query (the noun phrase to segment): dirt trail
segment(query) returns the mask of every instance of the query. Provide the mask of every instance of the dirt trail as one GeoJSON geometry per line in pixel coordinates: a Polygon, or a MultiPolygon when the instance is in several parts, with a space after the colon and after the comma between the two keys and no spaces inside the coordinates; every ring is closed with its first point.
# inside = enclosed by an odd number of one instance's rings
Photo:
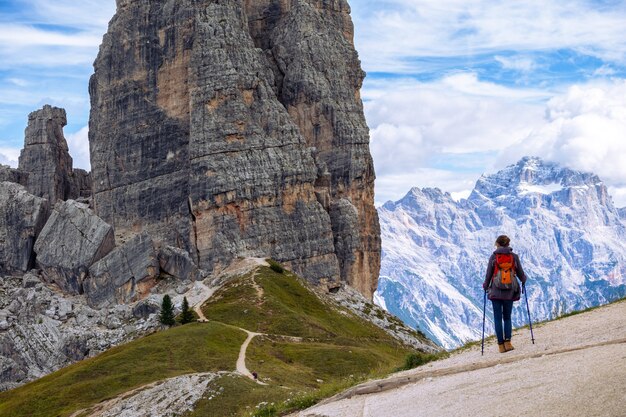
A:
{"type": "MultiPolygon", "coordinates": [[[[193,309],[199,317],[198,321],[203,322],[207,322],[208,321],[201,309],[202,305],[207,302],[227,279],[234,276],[241,276],[246,274],[260,266],[269,266],[265,259],[261,258],[245,258],[236,261],[220,273],[218,278],[214,281],[218,283],[210,287],[202,282],[196,282],[193,291],[200,294],[199,296],[194,298],[193,305],[193,309]]],[[[253,285],[257,285],[253,279],[253,285]]]]}
{"type": "MultiPolygon", "coordinates": [[[[242,276],[256,269],[260,266],[269,266],[265,259],[259,258],[246,258],[235,262],[222,272],[216,281],[223,283],[229,276],[242,276]]],[[[254,333],[241,328],[239,329],[249,335],[241,347],[238,359],[236,365],[236,369],[238,373],[257,382],[262,385],[267,385],[255,378],[246,366],[246,352],[249,345],[253,338],[262,334],[258,333],[254,333]]],[[[202,291],[202,297],[194,305],[193,309],[199,317],[198,321],[203,322],[209,322],[201,308],[214,294],[220,286],[219,284],[212,287],[207,286],[203,283],[196,283],[202,291]]],[[[263,295],[263,290],[256,282],[253,276],[252,283],[260,299],[263,295]]],[[[256,276],[256,270],[253,275],[256,276]]]]}
{"type": "Polygon", "coordinates": [[[241,347],[238,359],[236,365],[236,369],[238,373],[255,381],[261,385],[268,385],[255,378],[246,366],[246,352],[249,345],[253,338],[258,336],[262,336],[264,334],[251,332],[242,328],[241,330],[247,333],[248,337],[241,347]]]}
{"type": "Polygon", "coordinates": [[[193,310],[195,311],[198,316],[198,322],[207,322],[208,320],[203,313],[201,308],[203,304],[211,298],[217,289],[217,287],[212,287],[214,288],[209,287],[203,283],[196,283],[196,285],[202,288],[203,298],[193,306],[193,310]]]}
{"type": "Polygon", "coordinates": [[[497,353],[497,346],[492,342],[485,346],[485,355],[481,356],[479,345],[441,361],[417,369],[396,374],[386,379],[363,384],[326,401],[317,406],[294,415],[301,417],[375,417],[466,416],[470,415],[493,416],[539,415],[548,416],[626,416],[626,301],[535,327],[536,345],[531,344],[529,330],[515,331],[513,339],[515,350],[504,354],[497,353]]]}

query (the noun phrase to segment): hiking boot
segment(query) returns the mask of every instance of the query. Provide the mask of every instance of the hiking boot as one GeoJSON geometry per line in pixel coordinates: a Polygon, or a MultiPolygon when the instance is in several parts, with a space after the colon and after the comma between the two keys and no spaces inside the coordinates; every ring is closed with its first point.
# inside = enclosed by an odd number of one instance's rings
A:
{"type": "Polygon", "coordinates": [[[502,344],[498,344],[499,352],[501,353],[505,353],[506,351],[506,349],[504,343],[502,344]]]}
{"type": "Polygon", "coordinates": [[[510,351],[515,349],[511,343],[511,341],[509,340],[505,340],[504,345],[505,351],[510,351]]]}

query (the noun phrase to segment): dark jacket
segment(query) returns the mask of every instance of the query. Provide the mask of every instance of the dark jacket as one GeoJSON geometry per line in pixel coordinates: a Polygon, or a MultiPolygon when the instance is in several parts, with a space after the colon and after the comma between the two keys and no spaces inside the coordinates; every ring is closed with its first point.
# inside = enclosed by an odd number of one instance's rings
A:
{"type": "Polygon", "coordinates": [[[517,254],[513,253],[512,247],[498,247],[491,256],[489,260],[485,279],[483,284],[483,288],[488,291],[490,300],[511,300],[516,301],[520,299],[521,287],[519,286],[515,289],[501,290],[491,285],[491,281],[494,274],[496,258],[496,254],[507,254],[512,253],[514,258],[515,272],[516,277],[521,281],[522,285],[525,284],[527,278],[525,274],[521,263],[517,254]]]}

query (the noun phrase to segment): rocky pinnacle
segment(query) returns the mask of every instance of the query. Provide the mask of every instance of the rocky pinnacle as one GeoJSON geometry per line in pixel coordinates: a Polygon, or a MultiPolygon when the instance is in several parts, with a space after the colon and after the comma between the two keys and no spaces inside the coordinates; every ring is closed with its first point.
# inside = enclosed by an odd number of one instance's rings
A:
{"type": "Polygon", "coordinates": [[[66,110],[46,105],[42,109],[32,112],[29,116],[25,136],[24,146],[19,158],[19,170],[12,170],[13,178],[6,179],[25,185],[30,194],[47,199],[52,207],[56,202],[83,197],[89,197],[92,187],[90,174],[80,169],[73,169],[73,162],[69,152],[68,145],[63,133],[63,129],[67,124],[66,110]]]}
{"type": "Polygon", "coordinates": [[[380,264],[380,231],[374,203],[374,172],[369,147],[369,134],[359,93],[364,75],[352,41],[353,29],[346,0],[303,0],[157,1],[137,2],[117,0],[117,11],[103,40],[90,84],[91,101],[90,142],[95,211],[120,232],[148,232],[159,241],[186,250],[205,271],[220,270],[237,257],[274,257],[313,282],[324,284],[348,283],[370,298],[376,288],[380,264]]]}

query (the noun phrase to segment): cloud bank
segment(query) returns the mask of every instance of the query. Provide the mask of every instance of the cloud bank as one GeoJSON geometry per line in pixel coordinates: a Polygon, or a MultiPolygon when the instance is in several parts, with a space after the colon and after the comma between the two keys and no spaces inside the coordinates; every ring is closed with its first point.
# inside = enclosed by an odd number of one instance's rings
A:
{"type": "MultiPolygon", "coordinates": [[[[524,155],[535,154],[579,169],[596,172],[606,181],[619,206],[626,206],[626,170],[619,161],[626,158],[625,117],[626,39],[622,25],[626,18],[626,2],[596,0],[495,2],[491,0],[350,0],[356,35],[356,45],[368,76],[362,94],[371,131],[371,144],[378,178],[376,188],[378,202],[400,198],[413,186],[437,186],[459,197],[466,196],[481,173],[494,171],[524,155]]],[[[115,8],[114,0],[55,1],[41,0],[7,0],[0,5],[0,163],[16,165],[29,113],[47,103],[67,108],[69,124],[65,133],[76,167],[89,168],[87,129],[89,103],[87,84],[100,41],[115,8]]]]}

